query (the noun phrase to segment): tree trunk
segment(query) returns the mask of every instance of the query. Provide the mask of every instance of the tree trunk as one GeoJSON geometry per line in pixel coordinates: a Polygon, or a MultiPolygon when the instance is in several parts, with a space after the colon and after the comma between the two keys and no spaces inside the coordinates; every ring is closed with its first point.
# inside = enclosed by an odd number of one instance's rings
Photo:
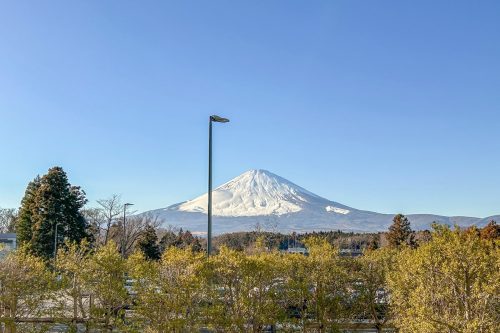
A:
{"type": "Polygon", "coordinates": [[[109,231],[111,224],[108,220],[107,226],[106,233],[105,231],[105,236],[104,245],[108,245],[107,244],[109,237],[109,231]]]}
{"type": "Polygon", "coordinates": [[[17,331],[17,326],[14,320],[6,323],[5,324],[6,329],[6,333],[16,333],[17,331]]]}
{"type": "Polygon", "coordinates": [[[73,320],[75,323],[78,317],[78,307],[77,296],[75,295],[73,299],[73,320]]]}

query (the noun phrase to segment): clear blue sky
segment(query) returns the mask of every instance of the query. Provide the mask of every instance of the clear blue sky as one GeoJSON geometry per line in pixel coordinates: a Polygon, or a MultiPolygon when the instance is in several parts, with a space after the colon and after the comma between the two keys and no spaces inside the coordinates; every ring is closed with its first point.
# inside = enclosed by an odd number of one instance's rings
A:
{"type": "Polygon", "coordinates": [[[267,169],[329,199],[362,209],[391,212],[484,216],[500,213],[500,1],[176,1],[1,1],[0,10],[0,207],[18,207],[28,181],[54,165],[63,166],[73,184],[82,185],[91,203],[117,192],[141,211],[158,208],[189,199],[206,191],[207,145],[207,124],[210,113],[229,117],[232,123],[216,126],[214,142],[214,184],[220,184],[251,168],[267,169]]]}

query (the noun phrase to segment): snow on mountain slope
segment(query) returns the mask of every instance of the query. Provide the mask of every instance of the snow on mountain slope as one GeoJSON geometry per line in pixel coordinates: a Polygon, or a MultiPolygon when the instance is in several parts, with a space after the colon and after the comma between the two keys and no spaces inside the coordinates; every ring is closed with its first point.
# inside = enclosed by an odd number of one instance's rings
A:
{"type": "MultiPolygon", "coordinates": [[[[266,170],[251,170],[216,188],[213,192],[213,228],[214,234],[230,232],[255,230],[257,224],[266,228],[284,232],[302,232],[328,230],[338,230],[362,232],[373,232],[387,230],[395,214],[384,214],[360,210],[320,197],[285,179],[266,170]]],[[[206,233],[207,215],[207,193],[192,200],[173,205],[166,208],[150,211],[142,214],[155,214],[164,220],[164,224],[180,227],[187,229],[198,234],[206,233]]],[[[460,217],[451,217],[427,214],[407,215],[414,230],[429,229],[433,221],[452,225],[456,224],[460,226],[476,225],[481,226],[486,224],[490,218],[460,217]]]]}
{"type": "MultiPolygon", "coordinates": [[[[230,216],[234,217],[245,216],[276,215],[288,214],[298,212],[302,210],[302,206],[323,199],[308,191],[266,170],[250,170],[217,188],[213,192],[213,216],[230,216]]],[[[188,212],[197,212],[206,213],[208,196],[209,195],[205,194],[199,197],[181,204],[178,208],[179,211],[188,212]]]]}
{"type": "Polygon", "coordinates": [[[341,214],[348,214],[350,212],[349,210],[336,207],[332,206],[326,206],[325,208],[327,212],[333,212],[341,214]]]}

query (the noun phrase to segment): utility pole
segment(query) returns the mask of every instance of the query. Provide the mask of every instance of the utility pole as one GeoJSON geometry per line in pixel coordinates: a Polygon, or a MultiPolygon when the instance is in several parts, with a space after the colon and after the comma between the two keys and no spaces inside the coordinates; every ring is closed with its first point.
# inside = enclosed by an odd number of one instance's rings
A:
{"type": "Polygon", "coordinates": [[[121,253],[123,258],[125,258],[125,254],[126,238],[126,210],[128,206],[132,206],[134,204],[130,203],[125,203],[123,207],[123,227],[122,229],[123,233],[121,243],[121,253]]]}

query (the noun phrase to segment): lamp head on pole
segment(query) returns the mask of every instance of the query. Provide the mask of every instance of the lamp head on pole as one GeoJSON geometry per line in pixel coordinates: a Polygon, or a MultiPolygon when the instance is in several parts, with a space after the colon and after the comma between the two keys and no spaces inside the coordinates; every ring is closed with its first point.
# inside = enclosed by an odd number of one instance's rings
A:
{"type": "Polygon", "coordinates": [[[210,115],[210,120],[214,122],[226,123],[229,122],[229,119],[217,116],[218,115],[212,115],[211,117],[210,115]]]}
{"type": "Polygon", "coordinates": [[[126,207],[134,205],[133,203],[125,203],[124,206],[125,209],[126,207]]]}

